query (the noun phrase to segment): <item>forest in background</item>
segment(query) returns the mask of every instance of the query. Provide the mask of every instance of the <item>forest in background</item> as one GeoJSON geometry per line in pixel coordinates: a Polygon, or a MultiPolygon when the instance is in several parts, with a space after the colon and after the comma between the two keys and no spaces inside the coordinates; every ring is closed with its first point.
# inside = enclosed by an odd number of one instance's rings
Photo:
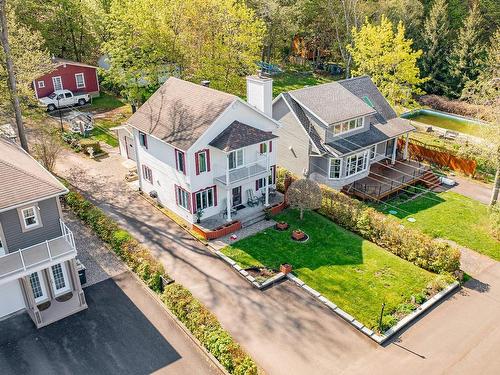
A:
{"type": "MultiPolygon", "coordinates": [[[[425,93],[463,100],[476,104],[498,104],[500,54],[499,45],[500,2],[493,0],[435,0],[431,1],[397,0],[165,0],[8,0],[8,8],[12,48],[21,94],[28,99],[32,80],[50,68],[50,55],[95,64],[103,54],[109,58],[110,69],[103,73],[105,86],[124,97],[130,104],[139,105],[171,74],[195,82],[210,79],[212,87],[237,94],[243,92],[244,76],[256,70],[255,61],[264,61],[279,65],[285,69],[292,66],[298,69],[311,70],[323,63],[332,62],[342,66],[346,76],[369,74],[391,103],[402,108],[411,108],[417,105],[415,98],[425,93]]],[[[8,95],[5,78],[2,84],[0,95],[8,95]]]]}

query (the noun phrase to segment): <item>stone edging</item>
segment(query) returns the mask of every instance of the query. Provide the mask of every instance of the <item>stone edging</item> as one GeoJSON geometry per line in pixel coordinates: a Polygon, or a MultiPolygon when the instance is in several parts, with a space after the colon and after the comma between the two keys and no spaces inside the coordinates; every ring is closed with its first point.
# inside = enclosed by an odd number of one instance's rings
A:
{"type": "Polygon", "coordinates": [[[444,298],[459,287],[459,283],[456,281],[440,292],[435,295],[420,306],[413,312],[401,320],[394,326],[387,331],[383,335],[379,335],[358,321],[352,316],[340,308],[317,291],[306,284],[300,279],[290,273],[286,276],[297,285],[317,299],[351,325],[376,342],[381,345],[388,340],[402,329],[444,298]]]}
{"type": "Polygon", "coordinates": [[[258,283],[253,276],[252,276],[246,271],[239,266],[236,262],[225,255],[219,250],[215,250],[209,245],[210,250],[215,253],[218,257],[228,264],[235,271],[242,277],[246,280],[253,286],[258,289],[261,290],[271,285],[280,280],[284,279],[286,276],[284,273],[280,272],[274,276],[268,279],[262,283],[258,283]]]}

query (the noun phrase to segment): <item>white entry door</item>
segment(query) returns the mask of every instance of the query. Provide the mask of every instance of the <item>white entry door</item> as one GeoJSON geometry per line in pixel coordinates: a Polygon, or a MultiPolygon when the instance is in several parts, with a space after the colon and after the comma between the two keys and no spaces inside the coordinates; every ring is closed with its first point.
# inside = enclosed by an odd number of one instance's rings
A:
{"type": "Polygon", "coordinates": [[[51,77],[53,82],[54,91],[58,90],[62,90],[63,88],[62,80],[60,76],[51,77]]]}
{"type": "Polygon", "coordinates": [[[55,296],[58,296],[67,292],[71,290],[71,287],[65,262],[51,266],[49,269],[49,274],[51,279],[52,287],[55,296]]]}
{"type": "Polygon", "coordinates": [[[35,301],[37,304],[45,301],[49,298],[47,292],[45,282],[43,277],[40,271],[39,271],[32,273],[29,278],[35,301]]]}

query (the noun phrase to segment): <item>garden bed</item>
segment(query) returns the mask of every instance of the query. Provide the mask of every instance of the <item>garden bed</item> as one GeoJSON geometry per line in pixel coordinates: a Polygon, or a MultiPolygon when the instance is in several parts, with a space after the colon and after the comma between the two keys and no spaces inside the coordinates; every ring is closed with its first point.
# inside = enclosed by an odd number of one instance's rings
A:
{"type": "Polygon", "coordinates": [[[290,263],[293,267],[293,274],[324,297],[355,318],[370,329],[382,332],[397,324],[398,320],[418,308],[418,306],[449,285],[451,279],[424,270],[390,253],[376,245],[338,226],[329,220],[314,212],[305,214],[304,220],[300,221],[295,210],[286,210],[275,219],[290,223],[290,229],[283,231],[278,231],[272,228],[241,240],[223,249],[222,253],[233,260],[240,268],[258,267],[279,268],[282,263],[290,263]],[[309,240],[303,244],[290,240],[291,232],[298,227],[309,235],[309,240]],[[385,303],[384,316],[380,324],[379,319],[383,302],[385,303]]]}

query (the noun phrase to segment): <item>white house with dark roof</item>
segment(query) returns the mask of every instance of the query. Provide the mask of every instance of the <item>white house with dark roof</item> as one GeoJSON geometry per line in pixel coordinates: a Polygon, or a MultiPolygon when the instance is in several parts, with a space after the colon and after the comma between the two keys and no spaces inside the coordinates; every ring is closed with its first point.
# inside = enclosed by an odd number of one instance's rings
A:
{"type": "MultiPolygon", "coordinates": [[[[408,134],[415,129],[407,119],[400,119],[367,75],[300,89],[280,94],[273,102],[272,109],[273,118],[282,124],[276,133],[280,138],[278,150],[278,164],[298,175],[306,175],[315,180],[339,190],[361,180],[365,181],[363,187],[377,185],[380,193],[388,185],[379,178],[377,182],[370,173],[372,164],[380,165],[382,160],[388,165],[395,165],[397,154],[397,138],[402,137],[406,138],[405,155],[401,158],[406,159],[408,134]]],[[[409,163],[406,172],[414,173],[409,163]]]]}
{"type": "MultiPolygon", "coordinates": [[[[159,203],[191,223],[195,223],[201,213],[202,223],[241,220],[246,214],[269,205],[275,181],[277,140],[276,131],[279,125],[271,118],[272,80],[261,77],[247,77],[249,103],[227,93],[171,77],[129,119],[126,124],[132,132],[134,144],[130,149],[137,164],[141,191],[157,199],[159,203]]],[[[122,149],[128,146],[121,144],[122,149]]]]}
{"type": "Polygon", "coordinates": [[[28,154],[14,143],[0,137],[0,319],[21,310],[26,310],[38,328],[42,327],[77,312],[87,308],[85,298],[78,275],[75,258],[77,253],[72,232],[64,223],[58,198],[69,191],[61,183],[28,154]]]}

